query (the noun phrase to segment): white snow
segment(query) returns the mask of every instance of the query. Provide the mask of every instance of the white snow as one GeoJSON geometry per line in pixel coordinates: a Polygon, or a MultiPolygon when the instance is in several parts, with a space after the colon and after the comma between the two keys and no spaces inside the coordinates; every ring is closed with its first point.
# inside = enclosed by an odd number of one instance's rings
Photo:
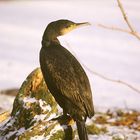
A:
{"type": "Polygon", "coordinates": [[[45,140],[45,139],[44,135],[39,136],[31,137],[30,140],[45,140]]]}
{"type": "MultiPolygon", "coordinates": [[[[34,98],[36,97],[32,97],[28,96],[26,97],[24,97],[23,100],[24,104],[23,105],[24,108],[29,109],[32,103],[35,103],[39,101],[34,98]]],[[[22,98],[21,99],[22,101],[22,98]]]]}
{"type": "Polygon", "coordinates": [[[56,113],[52,113],[46,121],[48,121],[56,117],[57,117],[56,113]]]}
{"type": "Polygon", "coordinates": [[[53,135],[55,133],[58,131],[63,130],[61,126],[59,124],[55,126],[50,132],[50,133],[46,138],[46,139],[50,139],[53,135]]]}
{"type": "MultiPolygon", "coordinates": [[[[60,40],[67,49],[74,51],[80,61],[86,65],[89,68],[110,78],[117,79],[127,82],[140,89],[140,41],[134,37],[126,33],[108,30],[93,26],[97,23],[99,23],[111,26],[115,26],[128,29],[126,24],[124,21],[119,8],[118,9],[117,1],[108,0],[100,1],[96,0],[92,1],[88,0],[78,1],[61,1],[1,1],[0,4],[0,72],[0,89],[16,87],[20,87],[20,86],[30,72],[35,68],[39,66],[39,51],[41,47],[41,41],[42,35],[48,23],[58,19],[68,19],[77,22],[82,22],[87,21],[93,24],[92,26],[83,27],[72,32],[60,38],[60,40]],[[72,47],[68,48],[68,43],[72,47]]],[[[104,80],[92,74],[85,69],[89,77],[92,88],[94,102],[95,106],[110,108],[114,107],[140,109],[140,94],[139,94],[125,86],[104,80]]],[[[140,1],[136,0],[126,0],[122,1],[128,16],[135,29],[140,33],[140,1]]],[[[0,105],[6,104],[10,106],[7,100],[3,100],[3,98],[0,94],[0,105]]]]}
{"type": "Polygon", "coordinates": [[[19,129],[17,134],[15,135],[20,135],[24,133],[25,132],[25,128],[23,127],[19,129]]]}
{"type": "Polygon", "coordinates": [[[41,115],[36,115],[34,116],[34,120],[32,121],[36,120],[38,122],[40,120],[44,120],[46,116],[46,114],[39,114],[41,115]]]}
{"type": "Polygon", "coordinates": [[[46,102],[41,99],[39,99],[39,103],[41,108],[45,111],[48,110],[50,113],[51,109],[51,106],[46,104],[46,102]]]}
{"type": "MultiPolygon", "coordinates": [[[[15,97],[4,95],[0,95],[0,108],[1,108],[8,111],[10,110],[11,111],[13,106],[13,102],[15,97]]],[[[1,114],[1,110],[0,112],[1,114]]]]}
{"type": "Polygon", "coordinates": [[[30,105],[29,103],[32,103],[30,104],[35,103],[39,102],[40,107],[45,111],[47,111],[45,110],[51,111],[51,106],[46,104],[46,102],[41,99],[38,100],[34,97],[26,96],[28,97],[24,97],[23,100],[24,104],[22,105],[26,108],[29,109],[30,105]],[[26,103],[27,103],[27,104],[26,105],[26,103]]]}
{"type": "Polygon", "coordinates": [[[37,101],[35,97],[26,96],[28,97],[24,97],[23,100],[24,103],[36,103],[38,100],[37,101]]]}
{"type": "Polygon", "coordinates": [[[89,135],[89,140],[94,140],[92,139],[97,140],[112,140],[112,137],[111,136],[103,135],[99,136],[95,135],[89,135]]]}
{"type": "Polygon", "coordinates": [[[125,139],[129,140],[133,140],[137,139],[139,140],[140,136],[140,132],[135,130],[119,126],[120,127],[112,126],[107,126],[108,132],[104,134],[94,135],[89,135],[89,140],[94,140],[92,139],[97,140],[111,140],[113,139],[116,140],[114,139],[127,140],[125,139]]]}

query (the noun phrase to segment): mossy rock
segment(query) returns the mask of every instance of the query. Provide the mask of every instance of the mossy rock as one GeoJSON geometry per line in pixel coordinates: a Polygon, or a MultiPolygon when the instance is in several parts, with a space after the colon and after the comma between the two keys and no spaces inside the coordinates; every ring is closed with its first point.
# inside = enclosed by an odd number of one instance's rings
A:
{"type": "Polygon", "coordinates": [[[10,113],[11,112],[7,111],[0,114],[0,123],[1,123],[7,119],[10,115],[10,113]]]}
{"type": "Polygon", "coordinates": [[[17,138],[20,140],[28,140],[32,138],[43,139],[45,138],[49,140],[60,139],[72,139],[73,135],[71,126],[67,125],[66,121],[62,120],[61,124],[58,119],[52,121],[52,118],[56,118],[56,117],[61,115],[61,112],[58,112],[58,105],[48,89],[43,78],[40,68],[37,68],[31,73],[23,83],[14,101],[13,108],[10,118],[3,123],[0,127],[0,140],[13,140],[17,138]]]}

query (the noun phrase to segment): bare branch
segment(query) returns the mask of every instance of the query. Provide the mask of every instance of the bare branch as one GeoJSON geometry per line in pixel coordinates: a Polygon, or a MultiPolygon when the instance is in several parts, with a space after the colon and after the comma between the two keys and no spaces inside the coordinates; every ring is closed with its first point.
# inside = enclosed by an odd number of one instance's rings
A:
{"type": "MultiPolygon", "coordinates": [[[[140,90],[136,88],[130,84],[126,82],[119,80],[112,79],[105,76],[97,72],[92,70],[85,65],[86,64],[81,63],[89,72],[105,80],[116,83],[121,84],[128,87],[134,91],[138,93],[140,93],[140,90]]],[[[77,55],[75,54],[70,45],[66,42],[67,45],[70,49],[74,56],[78,59],[77,55]]]]}
{"type": "Polygon", "coordinates": [[[113,27],[101,24],[97,24],[98,27],[101,27],[106,29],[115,30],[128,33],[132,33],[128,30],[117,27],[115,27],[111,26],[113,27]]]}
{"type": "Polygon", "coordinates": [[[121,2],[119,1],[121,0],[117,0],[119,8],[120,8],[122,14],[124,19],[128,26],[130,30],[132,35],[133,35],[138,39],[140,40],[140,36],[135,30],[130,23],[130,21],[129,21],[125,11],[123,7],[121,2]]]}
{"type": "Polygon", "coordinates": [[[140,40],[140,36],[137,32],[133,32],[128,30],[117,27],[104,25],[102,24],[92,24],[95,26],[100,27],[106,29],[117,31],[121,31],[122,32],[127,33],[134,36],[138,39],[140,40]]]}
{"type": "Polygon", "coordinates": [[[134,28],[132,26],[129,21],[124,9],[120,1],[121,0],[117,0],[118,4],[119,7],[122,13],[124,19],[128,26],[131,31],[131,32],[135,32],[134,28]]]}
{"type": "Polygon", "coordinates": [[[127,24],[127,26],[128,26],[130,30],[119,28],[121,27],[106,26],[108,25],[98,24],[99,23],[95,24],[95,23],[92,25],[106,29],[117,31],[119,31],[127,33],[134,36],[138,39],[140,40],[140,34],[134,30],[134,29],[130,23],[127,16],[126,15],[126,14],[122,5],[120,1],[121,0],[116,0],[118,1],[118,5],[120,9],[124,19],[127,24]]]}
{"type": "Polygon", "coordinates": [[[112,79],[105,76],[99,73],[97,73],[97,72],[92,70],[86,66],[87,65],[82,64],[89,72],[105,80],[112,82],[118,83],[126,86],[130,88],[138,93],[140,93],[140,90],[136,88],[130,84],[129,84],[126,82],[119,80],[112,79]]]}
{"type": "Polygon", "coordinates": [[[122,32],[127,33],[135,37],[140,40],[140,36],[137,32],[133,32],[125,29],[120,28],[120,27],[109,26],[102,24],[97,24],[99,23],[95,24],[92,24],[92,25],[106,29],[113,30],[114,31],[118,31],[122,32]]]}

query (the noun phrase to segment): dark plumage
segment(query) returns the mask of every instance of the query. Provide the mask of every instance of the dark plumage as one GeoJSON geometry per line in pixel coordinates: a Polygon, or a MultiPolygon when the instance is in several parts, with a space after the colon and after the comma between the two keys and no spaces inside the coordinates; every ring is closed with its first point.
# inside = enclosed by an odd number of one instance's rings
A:
{"type": "Polygon", "coordinates": [[[88,140],[88,139],[85,126],[85,122],[87,117],[91,118],[94,114],[94,110],[93,106],[91,89],[90,86],[88,78],[85,72],[80,64],[74,56],[66,49],[62,46],[61,45],[57,38],[57,37],[66,33],[82,25],[89,24],[87,23],[75,23],[71,21],[67,20],[60,20],[53,22],[48,25],[44,33],[42,43],[42,47],[40,53],[40,63],[42,72],[47,85],[50,91],[58,103],[63,109],[65,114],[69,114],[76,122],[78,128],[78,132],[80,140],[88,140]]]}

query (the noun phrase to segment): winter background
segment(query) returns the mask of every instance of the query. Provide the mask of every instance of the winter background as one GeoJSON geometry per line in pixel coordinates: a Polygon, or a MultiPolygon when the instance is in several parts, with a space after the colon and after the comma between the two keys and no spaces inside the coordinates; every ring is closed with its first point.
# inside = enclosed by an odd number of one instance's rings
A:
{"type": "MultiPolygon", "coordinates": [[[[122,16],[116,0],[84,0],[78,1],[70,0],[72,1],[64,0],[47,0],[45,1],[0,1],[0,90],[12,88],[19,88],[30,72],[37,67],[39,67],[39,53],[41,46],[42,35],[48,23],[60,19],[68,19],[77,22],[90,22],[92,25],[75,30],[64,36],[59,38],[61,42],[66,48],[75,53],[80,62],[90,69],[110,78],[124,81],[139,89],[140,89],[140,40],[129,34],[122,32],[104,29],[93,25],[99,23],[106,25],[120,27],[128,30],[128,28],[122,16]]],[[[89,77],[92,88],[95,108],[128,108],[140,110],[140,94],[125,86],[120,84],[107,81],[91,73],[86,69],[85,69],[89,77]]],[[[123,5],[126,11],[130,21],[138,32],[140,33],[140,0],[123,0],[123,5]]],[[[6,95],[0,95],[0,107],[7,109],[11,108],[14,97],[4,96],[6,95]]]]}

